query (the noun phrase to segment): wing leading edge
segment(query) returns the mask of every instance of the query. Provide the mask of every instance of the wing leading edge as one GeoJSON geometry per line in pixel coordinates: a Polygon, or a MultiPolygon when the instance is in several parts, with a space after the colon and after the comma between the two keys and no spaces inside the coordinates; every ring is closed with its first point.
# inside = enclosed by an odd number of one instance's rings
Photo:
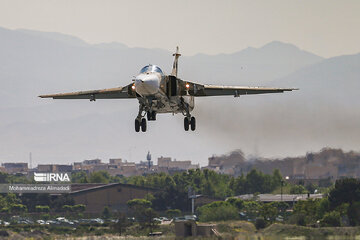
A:
{"type": "Polygon", "coordinates": [[[287,91],[299,90],[296,88],[281,88],[259,87],[255,87],[233,86],[211,85],[204,85],[190,82],[186,82],[186,84],[189,84],[189,94],[193,96],[221,96],[232,95],[236,97],[242,95],[258,94],[275,93],[281,93],[287,91]]]}
{"type": "Polygon", "coordinates": [[[135,94],[134,93],[131,89],[132,84],[131,84],[124,87],[120,87],[107,89],[96,90],[84,91],[65,93],[54,94],[46,95],[41,95],[38,97],[43,98],[64,99],[88,99],[92,100],[101,99],[110,99],[135,98],[135,94]]]}

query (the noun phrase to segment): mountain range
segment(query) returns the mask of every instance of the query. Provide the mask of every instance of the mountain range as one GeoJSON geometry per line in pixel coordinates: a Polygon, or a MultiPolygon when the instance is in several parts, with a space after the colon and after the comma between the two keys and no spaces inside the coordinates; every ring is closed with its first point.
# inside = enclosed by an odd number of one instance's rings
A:
{"type": "Polygon", "coordinates": [[[130,48],[120,43],[89,44],[79,38],[58,33],[51,33],[20,29],[14,30],[0,28],[0,162],[28,161],[28,155],[31,151],[35,163],[69,163],[91,158],[121,157],[130,161],[144,160],[148,149],[155,156],[169,156],[206,165],[208,157],[214,154],[222,154],[237,148],[249,154],[279,157],[301,155],[308,151],[316,151],[323,147],[341,147],[345,149],[359,150],[360,137],[358,92],[360,88],[360,54],[342,56],[326,59],[301,49],[291,44],[275,41],[258,48],[250,47],[232,54],[181,56],[179,64],[179,77],[193,82],[236,85],[298,87],[299,91],[271,95],[241,96],[238,100],[231,97],[197,98],[194,114],[197,118],[197,132],[183,132],[182,115],[159,115],[158,120],[150,125],[147,133],[135,133],[132,123],[137,113],[137,100],[99,100],[94,103],[78,100],[65,101],[38,99],[39,94],[115,87],[128,84],[141,67],[150,63],[159,65],[166,73],[171,71],[172,55],[170,50],[135,48],[130,48]]]}

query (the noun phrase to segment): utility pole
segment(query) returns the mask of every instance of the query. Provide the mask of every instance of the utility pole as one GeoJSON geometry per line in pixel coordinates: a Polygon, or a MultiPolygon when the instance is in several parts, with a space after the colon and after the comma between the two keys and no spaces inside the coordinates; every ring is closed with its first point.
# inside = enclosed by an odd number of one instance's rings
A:
{"type": "Polygon", "coordinates": [[[285,180],[281,179],[281,201],[283,201],[283,189],[284,181],[285,180]]]}
{"type": "MultiPolygon", "coordinates": [[[[284,179],[281,179],[281,201],[283,201],[283,186],[285,182],[284,179]]],[[[287,176],[285,178],[287,182],[289,180],[289,176],[287,176]]]]}
{"type": "Polygon", "coordinates": [[[202,196],[200,195],[196,195],[195,191],[193,190],[191,186],[189,186],[188,189],[188,198],[191,199],[191,204],[192,204],[191,208],[192,212],[192,215],[194,215],[194,208],[195,200],[196,198],[202,196]]]}
{"type": "Polygon", "coordinates": [[[29,156],[29,169],[32,169],[32,154],[30,151],[29,156]]]}
{"type": "Polygon", "coordinates": [[[192,214],[194,214],[194,192],[191,186],[189,187],[188,188],[188,198],[191,199],[191,204],[192,204],[191,208],[192,210],[192,214]]]}

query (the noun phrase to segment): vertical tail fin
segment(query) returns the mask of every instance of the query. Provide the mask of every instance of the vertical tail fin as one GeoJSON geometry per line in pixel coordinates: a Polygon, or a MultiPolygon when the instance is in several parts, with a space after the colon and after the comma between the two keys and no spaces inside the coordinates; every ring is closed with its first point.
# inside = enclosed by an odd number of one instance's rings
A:
{"type": "Polygon", "coordinates": [[[178,58],[182,55],[179,52],[179,48],[177,45],[176,50],[176,52],[172,55],[175,56],[173,64],[172,71],[171,75],[177,77],[178,65],[178,58]]]}

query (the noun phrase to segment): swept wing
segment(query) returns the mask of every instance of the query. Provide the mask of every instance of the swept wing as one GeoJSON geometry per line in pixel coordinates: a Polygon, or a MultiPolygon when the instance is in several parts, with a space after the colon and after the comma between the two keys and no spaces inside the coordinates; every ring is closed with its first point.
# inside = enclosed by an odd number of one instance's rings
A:
{"type": "Polygon", "coordinates": [[[101,99],[107,99],[136,98],[135,94],[131,89],[132,84],[130,84],[124,87],[121,87],[106,89],[97,90],[83,91],[64,93],[45,95],[41,95],[38,97],[43,98],[64,99],[88,99],[92,100],[101,99]]]}
{"type": "Polygon", "coordinates": [[[295,88],[282,88],[260,87],[256,87],[238,86],[234,86],[212,85],[206,85],[189,82],[184,81],[185,88],[182,89],[188,89],[189,94],[193,96],[222,96],[231,95],[236,96],[254,94],[277,93],[281,93],[286,91],[299,90],[295,88]]]}

